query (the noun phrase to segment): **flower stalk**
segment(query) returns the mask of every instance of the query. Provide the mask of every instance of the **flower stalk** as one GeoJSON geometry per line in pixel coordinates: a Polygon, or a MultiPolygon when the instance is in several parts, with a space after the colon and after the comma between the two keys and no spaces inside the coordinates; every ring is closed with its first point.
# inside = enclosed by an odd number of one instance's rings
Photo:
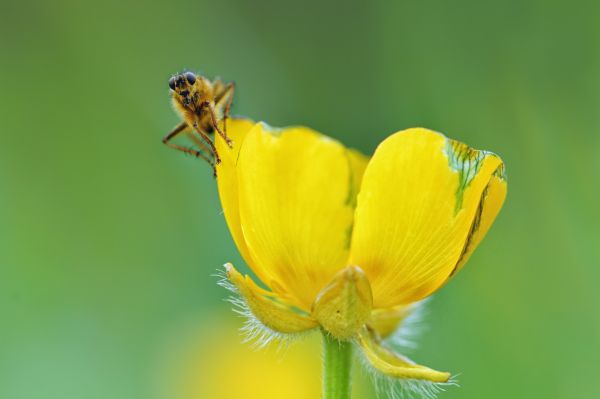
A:
{"type": "Polygon", "coordinates": [[[325,331],[322,331],[323,339],[323,399],[350,399],[351,395],[352,344],[348,341],[341,341],[333,337],[325,331]]]}

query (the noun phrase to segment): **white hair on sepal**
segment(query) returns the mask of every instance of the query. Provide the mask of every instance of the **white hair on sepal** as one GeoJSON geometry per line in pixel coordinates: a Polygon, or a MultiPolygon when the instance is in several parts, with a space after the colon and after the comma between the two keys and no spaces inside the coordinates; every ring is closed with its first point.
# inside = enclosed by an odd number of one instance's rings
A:
{"type": "Polygon", "coordinates": [[[286,334],[273,330],[264,324],[253,314],[246,301],[241,295],[235,285],[230,282],[226,274],[225,270],[219,270],[213,275],[219,279],[217,284],[230,292],[232,294],[225,300],[233,305],[232,310],[244,319],[244,323],[240,330],[244,338],[242,343],[250,343],[251,348],[258,350],[262,349],[273,343],[277,346],[277,351],[284,350],[295,340],[305,333],[286,334]]]}
{"type": "Polygon", "coordinates": [[[411,305],[410,312],[405,319],[401,322],[396,330],[383,340],[390,348],[403,353],[411,353],[418,347],[417,338],[428,329],[424,321],[428,313],[427,305],[430,301],[432,297],[428,297],[411,305]]]}
{"type": "Polygon", "coordinates": [[[444,392],[448,386],[459,386],[456,376],[452,376],[448,381],[443,383],[417,379],[406,379],[390,377],[380,372],[371,365],[364,355],[359,345],[356,345],[360,362],[368,374],[374,386],[377,399],[435,399],[439,393],[444,392]]]}

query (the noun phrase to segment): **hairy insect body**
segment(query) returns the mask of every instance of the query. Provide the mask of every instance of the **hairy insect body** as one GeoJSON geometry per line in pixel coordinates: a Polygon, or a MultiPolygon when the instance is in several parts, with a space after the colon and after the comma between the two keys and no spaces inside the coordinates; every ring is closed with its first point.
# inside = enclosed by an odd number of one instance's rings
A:
{"type": "Polygon", "coordinates": [[[226,120],[229,114],[233,98],[234,87],[233,83],[226,84],[217,79],[212,81],[202,76],[186,72],[172,77],[169,81],[172,101],[174,107],[184,120],[162,139],[166,145],[205,160],[211,165],[216,176],[215,164],[219,164],[220,160],[212,138],[215,132],[222,136],[231,147],[231,141],[226,132],[226,120]],[[181,133],[186,133],[198,149],[189,148],[172,143],[171,140],[181,133]]]}

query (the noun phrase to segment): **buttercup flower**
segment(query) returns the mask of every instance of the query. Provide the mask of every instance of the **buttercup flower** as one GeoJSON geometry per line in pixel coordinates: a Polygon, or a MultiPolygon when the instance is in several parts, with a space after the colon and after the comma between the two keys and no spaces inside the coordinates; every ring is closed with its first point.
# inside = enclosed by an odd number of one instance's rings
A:
{"type": "Polygon", "coordinates": [[[243,276],[230,264],[226,264],[226,275],[232,288],[240,295],[240,304],[251,318],[248,329],[264,338],[285,336],[319,328],[325,330],[333,339],[358,345],[367,365],[378,373],[399,381],[442,383],[449,381],[450,374],[419,365],[390,349],[384,341],[420,301],[434,293],[461,269],[490,227],[501,207],[507,192],[502,160],[490,152],[474,150],[439,133],[421,128],[410,129],[393,134],[380,144],[371,159],[305,127],[274,129],[264,124],[236,118],[228,123],[228,133],[234,140],[233,150],[217,137],[217,147],[223,161],[218,167],[218,188],[226,220],[234,240],[245,261],[268,289],[259,287],[249,276],[243,276]]]}

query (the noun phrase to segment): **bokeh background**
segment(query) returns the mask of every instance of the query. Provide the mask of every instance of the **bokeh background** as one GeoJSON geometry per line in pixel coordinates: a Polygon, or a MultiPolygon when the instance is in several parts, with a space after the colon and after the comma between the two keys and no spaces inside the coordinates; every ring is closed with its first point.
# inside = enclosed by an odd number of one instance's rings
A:
{"type": "MultiPolygon", "coordinates": [[[[238,323],[212,273],[226,261],[245,267],[226,229],[212,176],[207,165],[164,147],[159,140],[178,120],[168,101],[167,80],[171,73],[187,68],[238,83],[234,112],[276,125],[306,124],[369,154],[389,133],[411,126],[427,126],[482,149],[497,151],[507,163],[510,190],[504,209],[467,268],[434,297],[416,359],[437,368],[459,373],[462,387],[449,389],[441,398],[600,398],[597,376],[600,347],[600,201],[600,3],[592,1],[513,0],[509,1],[255,1],[0,1],[0,397],[8,399],[151,399],[314,398],[320,389],[318,336],[285,354],[257,354],[241,343],[236,331],[238,323]]],[[[356,398],[373,398],[367,387],[356,398]]]]}

